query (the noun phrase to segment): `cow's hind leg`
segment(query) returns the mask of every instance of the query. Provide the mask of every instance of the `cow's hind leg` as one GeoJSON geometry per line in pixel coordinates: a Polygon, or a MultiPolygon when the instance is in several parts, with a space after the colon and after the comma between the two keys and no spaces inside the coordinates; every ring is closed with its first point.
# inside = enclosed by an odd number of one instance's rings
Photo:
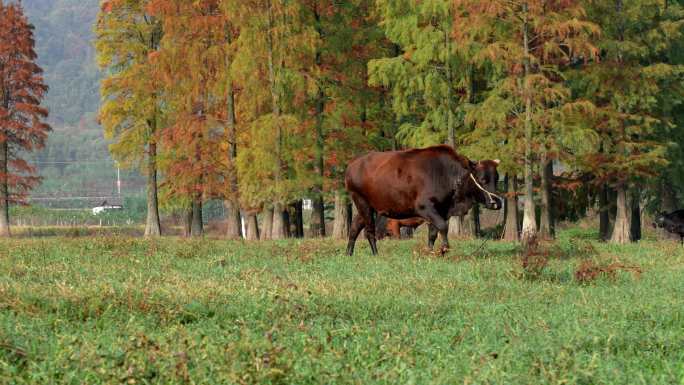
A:
{"type": "Polygon", "coordinates": [[[370,225],[367,225],[365,229],[365,233],[370,245],[372,254],[377,255],[378,254],[376,241],[375,228],[375,214],[373,210],[370,213],[370,225]],[[373,230],[369,232],[369,228],[373,230]]]}
{"type": "Polygon", "coordinates": [[[363,217],[358,214],[354,216],[352,224],[350,229],[347,250],[347,255],[352,256],[354,251],[355,242],[359,234],[363,229],[365,225],[365,221],[363,217]]]}
{"type": "Polygon", "coordinates": [[[363,219],[365,223],[365,233],[370,245],[372,254],[375,255],[377,254],[377,249],[375,231],[375,224],[374,211],[366,199],[362,197],[357,194],[352,194],[352,198],[357,208],[359,214],[363,219]]]}
{"type": "Polygon", "coordinates": [[[392,239],[401,239],[401,227],[398,221],[394,220],[387,226],[389,232],[392,239]]]}

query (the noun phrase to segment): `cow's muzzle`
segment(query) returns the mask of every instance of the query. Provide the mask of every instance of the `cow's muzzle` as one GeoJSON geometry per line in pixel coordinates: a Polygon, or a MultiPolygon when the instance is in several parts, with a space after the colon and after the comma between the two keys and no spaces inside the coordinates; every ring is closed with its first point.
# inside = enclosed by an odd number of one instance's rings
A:
{"type": "Polygon", "coordinates": [[[486,204],[486,208],[487,208],[491,210],[500,210],[503,206],[503,201],[500,197],[496,196],[490,196],[490,198],[486,204]]]}
{"type": "Polygon", "coordinates": [[[484,194],[485,198],[485,207],[489,209],[496,210],[500,210],[503,206],[503,199],[496,194],[489,191],[482,186],[471,173],[470,177],[474,183],[477,188],[484,194]]]}

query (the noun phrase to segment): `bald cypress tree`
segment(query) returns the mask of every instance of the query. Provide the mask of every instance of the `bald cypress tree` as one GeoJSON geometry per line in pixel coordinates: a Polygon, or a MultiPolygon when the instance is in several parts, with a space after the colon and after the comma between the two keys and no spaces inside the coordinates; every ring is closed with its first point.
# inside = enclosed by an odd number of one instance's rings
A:
{"type": "Polygon", "coordinates": [[[573,86],[578,94],[592,101],[596,107],[590,123],[600,141],[601,152],[582,159],[582,167],[596,176],[597,183],[608,183],[617,193],[617,213],[610,241],[614,243],[625,243],[630,241],[630,214],[628,204],[628,190],[637,177],[652,177],[666,161],[667,142],[662,141],[663,134],[669,130],[671,117],[663,111],[663,106],[682,100],[681,86],[676,79],[681,79],[683,67],[669,62],[668,54],[673,45],[682,40],[683,10],[678,3],[647,1],[604,0],[589,3],[588,12],[591,19],[604,28],[598,45],[601,50],[601,60],[591,63],[572,75],[573,86]]]}
{"type": "Polygon", "coordinates": [[[311,149],[311,136],[305,135],[307,127],[303,117],[303,111],[307,105],[307,90],[314,88],[308,72],[314,63],[315,51],[315,35],[313,26],[306,22],[306,15],[301,2],[280,0],[257,0],[245,2],[237,2],[234,8],[233,19],[240,33],[235,43],[236,55],[231,67],[236,86],[242,90],[236,101],[236,109],[242,117],[240,124],[245,126],[239,140],[243,149],[238,155],[237,160],[240,195],[243,202],[249,208],[264,207],[265,223],[273,223],[270,235],[267,226],[262,226],[261,231],[263,238],[279,239],[289,236],[288,211],[290,203],[312,188],[312,178],[305,165],[310,164],[304,159],[311,149]]]}
{"type": "Polygon", "coordinates": [[[35,175],[36,170],[22,158],[22,154],[40,149],[44,146],[50,126],[44,123],[49,111],[39,105],[48,88],[45,84],[42,75],[42,70],[36,63],[37,56],[34,50],[33,26],[29,23],[20,4],[6,4],[0,0],[0,237],[10,237],[9,208],[10,204],[23,201],[26,193],[38,184],[41,179],[35,175]]]}
{"type": "Polygon", "coordinates": [[[159,130],[162,120],[162,101],[159,92],[161,87],[154,73],[155,68],[150,59],[158,49],[163,35],[161,21],[149,13],[147,8],[150,2],[146,0],[107,0],[102,2],[96,25],[96,46],[99,66],[107,72],[101,84],[102,104],[99,115],[100,121],[104,128],[106,137],[114,142],[110,146],[111,155],[124,167],[140,166],[147,175],[147,214],[145,236],[161,236],[161,228],[159,219],[157,150],[159,130]]]}
{"type": "Polygon", "coordinates": [[[549,142],[554,136],[549,134],[568,103],[572,102],[570,91],[559,74],[559,67],[581,57],[589,58],[596,55],[596,49],[590,40],[599,31],[596,25],[583,19],[584,11],[579,2],[514,1],[495,1],[456,0],[454,35],[460,44],[469,45],[475,53],[474,58],[478,66],[490,68],[492,76],[490,80],[491,88],[482,102],[468,113],[476,126],[475,137],[486,139],[479,146],[492,154],[501,154],[506,147],[514,149],[513,154],[523,154],[515,162],[523,165],[525,199],[522,234],[523,243],[528,244],[537,237],[534,188],[535,165],[539,160],[537,153],[548,153],[549,142]]]}
{"type": "Polygon", "coordinates": [[[338,238],[347,230],[348,199],[343,192],[343,177],[346,165],[353,157],[370,149],[377,130],[378,117],[386,115],[376,107],[383,91],[368,85],[368,61],[385,54],[388,46],[381,29],[377,24],[373,0],[353,0],[342,2],[331,0],[301,0],[305,16],[304,23],[313,26],[314,40],[313,62],[308,70],[312,75],[312,86],[308,92],[309,103],[301,118],[304,125],[313,131],[314,140],[309,147],[313,149],[308,168],[312,186],[311,196],[314,204],[311,219],[311,233],[315,236],[325,235],[324,203],[334,195],[335,209],[335,220],[333,231],[338,238]]]}
{"type": "Polygon", "coordinates": [[[450,0],[437,0],[419,1],[405,0],[399,1],[379,0],[377,4],[381,25],[387,37],[399,50],[397,55],[373,60],[369,63],[370,77],[370,84],[388,87],[392,97],[391,106],[399,125],[396,137],[404,144],[417,147],[444,143],[448,143],[455,147],[458,128],[462,125],[462,103],[467,101],[469,88],[468,77],[468,64],[459,45],[453,41],[452,32],[454,28],[454,2],[450,0]]]}
{"type": "Polygon", "coordinates": [[[229,55],[225,33],[231,33],[231,26],[226,13],[215,1],[207,0],[190,3],[176,0],[152,0],[148,9],[162,20],[164,32],[159,51],[155,54],[153,60],[163,93],[166,122],[161,139],[164,152],[161,165],[167,180],[163,185],[165,197],[180,199],[187,198],[191,203],[191,235],[198,236],[203,235],[202,205],[209,199],[223,199],[230,195],[229,190],[233,185],[225,125],[232,122],[225,116],[231,112],[225,94],[225,72],[229,55]]]}

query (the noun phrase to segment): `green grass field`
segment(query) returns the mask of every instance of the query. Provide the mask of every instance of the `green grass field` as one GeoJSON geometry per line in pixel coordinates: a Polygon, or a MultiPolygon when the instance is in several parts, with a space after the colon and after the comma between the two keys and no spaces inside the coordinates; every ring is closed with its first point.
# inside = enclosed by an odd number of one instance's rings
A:
{"type": "Polygon", "coordinates": [[[0,384],[143,384],[148,383],[259,384],[631,384],[684,383],[684,248],[671,241],[646,241],[621,248],[589,241],[591,234],[578,230],[564,231],[556,244],[545,248],[547,256],[531,257],[525,269],[516,245],[490,241],[480,249],[481,241],[452,242],[452,250],[446,258],[429,254],[422,247],[422,240],[380,242],[380,256],[370,256],[366,242],[360,242],[355,257],[343,256],[344,243],[314,240],[260,243],[166,239],[152,242],[124,237],[19,239],[0,242],[0,384]]]}

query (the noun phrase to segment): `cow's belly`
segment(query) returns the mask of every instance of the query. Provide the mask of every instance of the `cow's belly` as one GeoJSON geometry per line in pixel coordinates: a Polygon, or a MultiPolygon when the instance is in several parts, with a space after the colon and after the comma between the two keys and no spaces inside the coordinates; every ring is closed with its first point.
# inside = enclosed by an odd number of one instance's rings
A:
{"type": "Polygon", "coordinates": [[[395,211],[379,211],[378,209],[377,213],[391,219],[407,219],[415,217],[419,215],[414,211],[405,211],[401,212],[395,211]]]}
{"type": "Polygon", "coordinates": [[[403,219],[417,216],[414,207],[414,200],[409,197],[406,197],[398,199],[390,195],[384,195],[374,194],[368,201],[373,209],[380,215],[395,219],[403,219]]]}
{"type": "Polygon", "coordinates": [[[371,184],[367,184],[364,189],[364,195],[370,204],[379,214],[384,215],[390,218],[401,219],[415,216],[416,187],[401,180],[385,176],[387,177],[377,179],[371,184]]]}

